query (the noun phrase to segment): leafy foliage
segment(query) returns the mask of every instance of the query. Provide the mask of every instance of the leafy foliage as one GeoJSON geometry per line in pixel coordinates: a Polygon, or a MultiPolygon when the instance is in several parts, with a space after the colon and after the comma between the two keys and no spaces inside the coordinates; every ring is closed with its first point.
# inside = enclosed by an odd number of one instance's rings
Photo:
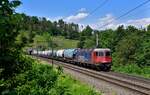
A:
{"type": "Polygon", "coordinates": [[[122,65],[115,67],[114,65],[112,69],[113,70],[117,72],[127,73],[127,74],[139,76],[143,77],[150,78],[150,73],[149,75],[150,71],[150,67],[146,66],[142,67],[137,66],[139,65],[133,64],[130,64],[126,65],[122,65]]]}
{"type": "Polygon", "coordinates": [[[87,26],[80,34],[79,42],[77,47],[81,48],[90,47],[90,46],[91,45],[93,45],[94,42],[90,40],[92,39],[89,39],[93,37],[91,37],[92,35],[93,29],[89,26],[87,26]],[[87,44],[89,43],[85,43],[89,41],[90,41],[92,42],[90,44],[89,42],[90,45],[88,45],[87,44]],[[85,41],[86,39],[87,41],[85,41]]]}
{"type": "Polygon", "coordinates": [[[63,36],[68,39],[78,39],[79,35],[79,28],[78,24],[71,23],[67,23],[65,22],[61,19],[58,21],[50,22],[52,21],[45,19],[47,18],[42,17],[41,19],[41,17],[33,16],[28,16],[24,14],[19,14],[22,18],[22,22],[19,24],[22,26],[21,29],[26,31],[27,33],[28,31],[29,37],[29,42],[32,43],[33,41],[33,37],[34,39],[35,35],[43,35],[44,33],[48,33],[54,36],[63,36]]]}
{"type": "Polygon", "coordinates": [[[21,51],[22,45],[18,43],[15,43],[16,38],[19,33],[20,26],[21,18],[19,15],[14,12],[14,10],[17,6],[21,4],[21,2],[17,0],[10,0],[12,1],[6,0],[1,0],[0,3],[0,34],[0,68],[2,68],[3,69],[2,74],[0,77],[0,80],[2,77],[7,78],[13,75],[15,73],[20,71],[15,69],[18,67],[18,64],[21,64],[23,60],[24,59],[18,59],[21,58],[21,51]]]}
{"type": "Polygon", "coordinates": [[[93,29],[89,26],[87,26],[81,33],[82,36],[87,36],[88,37],[92,36],[93,29]]]}
{"type": "Polygon", "coordinates": [[[31,95],[29,94],[36,95],[38,94],[43,95],[100,95],[92,89],[86,86],[75,80],[73,80],[70,76],[62,74],[62,70],[58,69],[53,69],[52,66],[45,64],[40,63],[36,61],[32,61],[35,63],[32,63],[32,68],[22,73],[21,73],[14,77],[6,81],[0,80],[0,83],[2,83],[2,85],[0,85],[0,89],[2,93],[0,94],[6,94],[10,95],[12,94],[31,95]]]}

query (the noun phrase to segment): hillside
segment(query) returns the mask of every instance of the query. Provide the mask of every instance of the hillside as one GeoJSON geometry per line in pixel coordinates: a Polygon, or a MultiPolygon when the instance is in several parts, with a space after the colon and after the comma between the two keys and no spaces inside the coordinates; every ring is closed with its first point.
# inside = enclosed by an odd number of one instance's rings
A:
{"type": "Polygon", "coordinates": [[[76,48],[77,46],[78,40],[74,40],[66,39],[65,38],[61,36],[56,36],[58,37],[54,37],[52,38],[55,44],[56,42],[57,46],[55,49],[59,49],[72,48],[76,48]]]}

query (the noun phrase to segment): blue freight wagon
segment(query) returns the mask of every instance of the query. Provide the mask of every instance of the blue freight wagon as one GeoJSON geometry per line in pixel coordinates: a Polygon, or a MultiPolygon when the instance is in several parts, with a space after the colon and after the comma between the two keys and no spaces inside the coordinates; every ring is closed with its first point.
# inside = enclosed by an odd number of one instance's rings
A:
{"type": "Polygon", "coordinates": [[[65,49],[64,52],[64,58],[68,58],[73,59],[75,57],[77,50],[78,49],[65,49]]]}
{"type": "Polygon", "coordinates": [[[92,53],[93,49],[79,49],[77,52],[75,57],[78,62],[87,63],[92,63],[92,53]]]}

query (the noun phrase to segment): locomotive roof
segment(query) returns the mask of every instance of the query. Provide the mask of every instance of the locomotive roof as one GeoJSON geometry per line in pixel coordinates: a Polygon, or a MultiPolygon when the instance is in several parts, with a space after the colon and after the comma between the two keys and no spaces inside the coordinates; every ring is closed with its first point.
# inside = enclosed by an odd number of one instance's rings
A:
{"type": "Polygon", "coordinates": [[[106,48],[98,48],[94,49],[94,51],[110,51],[110,49],[106,48]]]}

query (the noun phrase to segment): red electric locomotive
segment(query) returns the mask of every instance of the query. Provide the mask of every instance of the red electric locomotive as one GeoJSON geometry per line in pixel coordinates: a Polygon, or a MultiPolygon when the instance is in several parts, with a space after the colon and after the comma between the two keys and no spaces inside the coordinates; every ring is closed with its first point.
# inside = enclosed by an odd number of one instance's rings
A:
{"type": "Polygon", "coordinates": [[[79,49],[77,53],[76,54],[76,58],[75,58],[77,62],[80,62],[82,64],[87,64],[91,66],[93,66],[102,70],[106,70],[104,71],[109,70],[110,70],[112,61],[111,53],[110,49],[104,49],[98,48],[96,49],[79,49]]]}
{"type": "Polygon", "coordinates": [[[112,60],[111,53],[110,49],[94,49],[92,53],[92,63],[99,66],[101,70],[102,69],[105,70],[109,70],[111,67],[112,60]]]}

